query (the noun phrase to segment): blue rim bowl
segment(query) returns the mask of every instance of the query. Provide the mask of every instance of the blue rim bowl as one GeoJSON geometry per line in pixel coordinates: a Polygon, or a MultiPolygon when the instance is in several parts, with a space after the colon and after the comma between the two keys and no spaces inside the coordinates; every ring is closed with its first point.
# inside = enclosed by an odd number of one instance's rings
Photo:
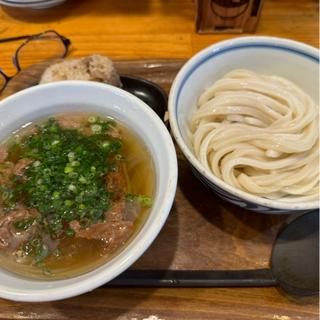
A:
{"type": "Polygon", "coordinates": [[[255,37],[242,37],[220,42],[206,48],[195,55],[184,65],[177,75],[171,88],[168,104],[170,124],[174,138],[190,164],[193,171],[199,180],[225,200],[252,211],[263,213],[291,213],[304,212],[319,208],[319,201],[299,202],[285,202],[278,200],[271,200],[248,193],[229,185],[214,175],[201,164],[194,155],[190,141],[190,132],[188,132],[188,122],[192,113],[195,109],[198,98],[204,89],[223,76],[227,72],[237,68],[244,68],[251,69],[257,72],[268,74],[273,74],[285,77],[294,82],[304,90],[317,102],[319,98],[319,53],[318,49],[302,43],[287,39],[272,37],[253,36],[255,37]]]}

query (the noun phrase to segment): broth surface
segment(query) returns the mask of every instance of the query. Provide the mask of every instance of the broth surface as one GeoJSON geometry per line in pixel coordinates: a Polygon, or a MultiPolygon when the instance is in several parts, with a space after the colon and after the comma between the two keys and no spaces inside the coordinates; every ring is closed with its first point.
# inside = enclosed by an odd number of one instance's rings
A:
{"type": "MultiPolygon", "coordinates": [[[[126,182],[126,194],[111,200],[110,208],[106,212],[104,218],[84,227],[78,223],[69,222],[74,235],[69,236],[63,235],[59,240],[59,254],[51,253],[41,261],[40,265],[33,263],[18,263],[16,252],[0,247],[0,266],[10,271],[26,277],[41,279],[50,279],[54,280],[73,277],[90,271],[109,260],[126,246],[142,226],[150,209],[149,199],[153,197],[155,184],[154,166],[150,155],[144,145],[136,135],[116,120],[116,131],[106,133],[111,136],[115,135],[117,139],[121,139],[122,143],[121,152],[117,153],[112,159],[120,156],[121,160],[117,164],[118,170],[122,172],[126,182]],[[130,232],[120,246],[114,248],[108,242],[104,232],[104,238],[98,239],[86,231],[96,224],[97,226],[109,221],[110,212],[116,207],[118,203],[125,203],[126,208],[123,214],[132,225],[130,232]],[[130,212],[135,212],[132,217],[130,212]]],[[[44,124],[47,119],[43,119],[18,130],[2,144],[0,144],[0,148],[6,148],[9,152],[6,160],[17,164],[24,149],[18,145],[31,135],[37,132],[37,126],[44,124]]],[[[51,116],[58,121],[61,127],[79,130],[79,123],[82,124],[88,122],[88,119],[101,119],[102,123],[111,119],[101,115],[89,113],[64,113],[51,116]]],[[[94,134],[88,131],[87,127],[93,128],[91,124],[83,129],[83,125],[80,125],[83,134],[90,136],[94,134]]],[[[27,207],[23,199],[19,199],[17,206],[27,207]]],[[[5,207],[0,201],[0,238],[1,236],[1,210],[5,207]]],[[[116,220],[112,225],[123,227],[116,220]]],[[[4,216],[9,215],[11,211],[6,211],[4,216]]],[[[111,173],[106,174],[106,182],[111,173]]],[[[117,193],[111,192],[112,197],[117,193]]],[[[29,166],[35,165],[33,161],[29,166]]]]}

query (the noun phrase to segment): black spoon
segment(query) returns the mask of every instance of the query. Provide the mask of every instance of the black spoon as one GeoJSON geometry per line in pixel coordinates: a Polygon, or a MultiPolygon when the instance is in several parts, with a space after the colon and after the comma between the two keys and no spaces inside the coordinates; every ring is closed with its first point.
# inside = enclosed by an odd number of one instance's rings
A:
{"type": "Polygon", "coordinates": [[[245,270],[231,271],[210,271],[198,270],[194,271],[148,270],[127,270],[115,279],[105,285],[108,286],[171,287],[242,287],[279,286],[288,293],[292,295],[313,295],[319,293],[319,211],[317,210],[306,214],[296,219],[285,228],[278,236],[274,244],[272,253],[270,269],[245,270]]]}
{"type": "Polygon", "coordinates": [[[123,85],[123,89],[139,98],[152,108],[164,122],[164,118],[167,106],[167,96],[163,89],[156,84],[152,82],[142,78],[134,76],[125,75],[121,75],[120,78],[123,85]]]}

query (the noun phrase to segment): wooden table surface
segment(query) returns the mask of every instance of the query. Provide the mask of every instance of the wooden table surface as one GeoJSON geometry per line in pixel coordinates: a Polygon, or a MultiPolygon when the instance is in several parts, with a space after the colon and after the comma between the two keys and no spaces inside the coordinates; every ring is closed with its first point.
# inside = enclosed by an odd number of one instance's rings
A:
{"type": "MultiPolygon", "coordinates": [[[[187,58],[203,48],[220,40],[237,36],[221,34],[217,35],[197,35],[194,30],[194,0],[140,0],[136,1],[124,0],[115,1],[109,0],[68,0],[64,5],[48,10],[36,11],[0,8],[0,38],[40,32],[49,29],[54,29],[72,40],[72,50],[69,56],[82,56],[94,53],[99,53],[107,55],[114,59],[166,58],[170,59],[187,58]]],[[[291,299],[276,288],[218,288],[210,289],[100,288],[90,293],[63,301],[47,303],[18,303],[0,299],[0,319],[103,319],[134,320],[151,319],[153,315],[159,319],[254,319],[287,320],[318,319],[318,299],[291,299]]],[[[287,37],[318,47],[318,0],[266,0],[256,34],[287,37]]],[[[11,57],[19,43],[0,44],[0,67],[10,74],[15,73],[11,62],[11,57]]]]}

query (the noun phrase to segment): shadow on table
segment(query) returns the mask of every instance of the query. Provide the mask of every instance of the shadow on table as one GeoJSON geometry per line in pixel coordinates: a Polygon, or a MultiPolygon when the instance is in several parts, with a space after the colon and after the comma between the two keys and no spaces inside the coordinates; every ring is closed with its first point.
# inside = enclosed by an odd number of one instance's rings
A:
{"type": "Polygon", "coordinates": [[[282,214],[272,215],[257,213],[249,211],[227,202],[218,197],[215,193],[200,182],[193,174],[190,167],[185,160],[181,160],[180,181],[180,187],[186,198],[199,214],[206,219],[209,223],[214,225],[221,230],[239,238],[240,239],[246,240],[255,238],[258,234],[272,232],[273,229],[279,229],[282,224],[290,218],[289,215],[282,214]]]}
{"type": "MultiPolygon", "coordinates": [[[[188,261],[193,256],[199,258],[193,262],[203,268],[213,270],[241,270],[248,269],[267,268],[269,265],[273,243],[279,231],[290,217],[286,215],[268,215],[251,212],[237,206],[228,203],[220,198],[200,182],[193,174],[190,167],[184,157],[178,151],[179,163],[179,181],[178,196],[180,193],[179,206],[179,216],[186,216],[184,219],[185,224],[192,224],[188,231],[185,227],[184,233],[190,237],[198,238],[197,242],[191,242],[190,248],[192,252],[188,254],[187,247],[179,243],[179,251],[185,250],[185,254],[189,256],[188,261]]],[[[184,257],[184,261],[188,260],[184,257]]]]}

